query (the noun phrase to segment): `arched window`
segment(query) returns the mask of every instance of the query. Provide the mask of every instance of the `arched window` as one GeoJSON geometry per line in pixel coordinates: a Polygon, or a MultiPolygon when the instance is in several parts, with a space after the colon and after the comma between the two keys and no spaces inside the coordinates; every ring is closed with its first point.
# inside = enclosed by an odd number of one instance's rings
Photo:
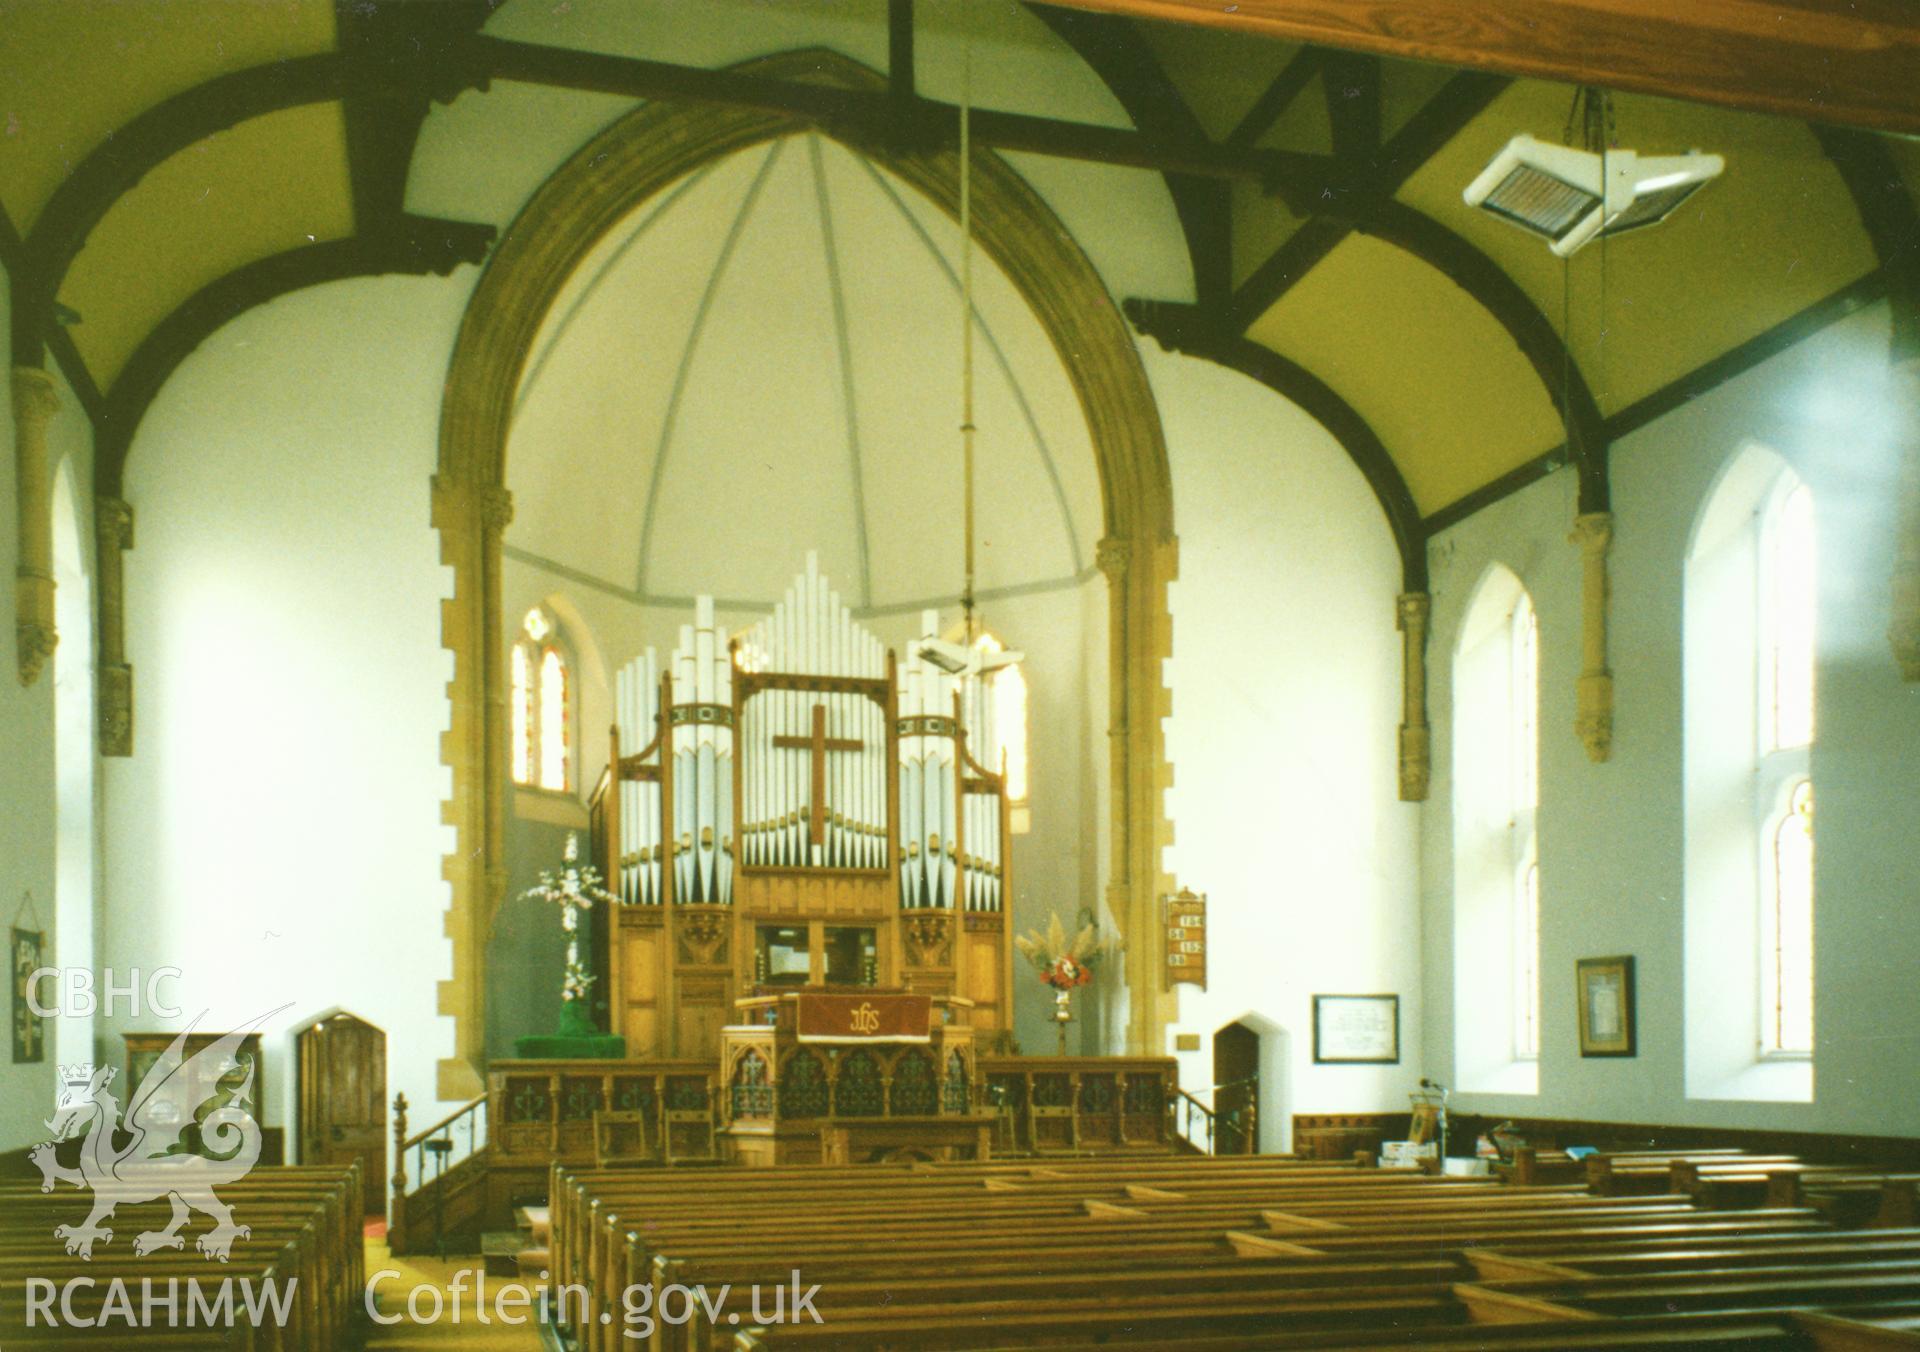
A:
{"type": "Polygon", "coordinates": [[[1538,842],[1538,623],[1530,597],[1515,575],[1501,567],[1488,576],[1468,607],[1454,661],[1452,738],[1454,773],[1455,888],[1456,1074],[1462,1088],[1491,1092],[1537,1093],[1540,1045],[1540,872],[1538,842]]]}
{"type": "Polygon", "coordinates": [[[561,792],[572,789],[571,723],[572,669],[551,613],[541,605],[528,610],[511,653],[510,668],[512,688],[510,718],[513,776],[515,784],[561,792]]]}
{"type": "Polygon", "coordinates": [[[1778,454],[1753,446],[1731,461],[1701,513],[1687,565],[1685,660],[1687,1082],[1692,1097],[1805,1101],[1812,1097],[1814,1002],[1814,794],[1810,757],[1815,731],[1815,602],[1817,578],[1813,495],[1778,454]]]}
{"type": "Polygon", "coordinates": [[[1761,569],[1759,628],[1762,653],[1757,672],[1761,718],[1756,804],[1760,812],[1761,940],[1760,1051],[1769,1057],[1812,1054],[1813,953],[1813,791],[1808,760],[1814,733],[1814,543],[1811,493],[1789,470],[1777,479],[1759,522],[1761,569]]]}
{"type": "MultiPolygon", "coordinates": [[[[1004,760],[1008,798],[1015,807],[1023,807],[1028,801],[1030,792],[1029,765],[1028,685],[1021,663],[1016,662],[991,672],[986,679],[985,687],[990,708],[986,723],[991,732],[983,756],[977,757],[986,768],[998,771],[1004,760]]],[[[975,641],[978,647],[992,655],[1005,651],[1005,645],[990,633],[981,633],[975,641]]]]}

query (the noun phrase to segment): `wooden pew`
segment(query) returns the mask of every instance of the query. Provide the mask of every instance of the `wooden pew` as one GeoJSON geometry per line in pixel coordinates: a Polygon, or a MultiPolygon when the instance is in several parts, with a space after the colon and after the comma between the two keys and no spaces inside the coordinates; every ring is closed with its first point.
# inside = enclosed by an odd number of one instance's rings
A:
{"type": "Polygon", "coordinates": [[[123,1348],[128,1345],[275,1352],[306,1352],[346,1345],[365,1281],[360,1209],[364,1191],[358,1165],[345,1168],[263,1168],[218,1190],[248,1234],[236,1239],[225,1263],[212,1261],[193,1250],[193,1237],[208,1227],[197,1212],[181,1231],[185,1246],[138,1257],[132,1251],[135,1236],[167,1227],[173,1211],[167,1199],[121,1204],[106,1224],[114,1238],[96,1243],[91,1261],[69,1255],[54,1230],[86,1219],[92,1196],[61,1183],[52,1193],[27,1180],[0,1180],[0,1347],[19,1342],[74,1348],[123,1348]],[[129,1329],[115,1306],[113,1323],[94,1330],[42,1323],[26,1328],[30,1278],[63,1287],[77,1277],[94,1284],[74,1291],[74,1312],[82,1318],[99,1317],[119,1282],[130,1295],[138,1318],[148,1286],[160,1295],[172,1279],[180,1302],[173,1329],[163,1308],[152,1310],[161,1327],[129,1329]],[[231,1278],[237,1308],[233,1328],[186,1329],[188,1282],[198,1282],[206,1299],[216,1299],[213,1288],[231,1278]],[[283,1320],[269,1316],[250,1328],[244,1307],[246,1283],[257,1293],[264,1281],[291,1287],[283,1320]]]}

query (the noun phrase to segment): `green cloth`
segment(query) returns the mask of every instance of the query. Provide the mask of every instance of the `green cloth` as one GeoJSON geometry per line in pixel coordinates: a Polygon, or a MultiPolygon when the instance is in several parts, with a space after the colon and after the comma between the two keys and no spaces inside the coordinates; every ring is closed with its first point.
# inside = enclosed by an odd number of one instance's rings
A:
{"type": "Polygon", "coordinates": [[[514,1042],[516,1056],[523,1059],[623,1059],[625,1055],[625,1038],[601,1033],[592,1021],[584,1001],[568,1000],[563,1002],[557,1031],[554,1035],[521,1037],[514,1042]]]}

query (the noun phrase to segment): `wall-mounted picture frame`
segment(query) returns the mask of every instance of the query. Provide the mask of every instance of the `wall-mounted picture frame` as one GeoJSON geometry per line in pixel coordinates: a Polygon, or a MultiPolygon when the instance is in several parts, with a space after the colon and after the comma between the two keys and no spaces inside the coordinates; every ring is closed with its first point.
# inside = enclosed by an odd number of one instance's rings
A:
{"type": "Polygon", "coordinates": [[[1625,955],[1576,960],[1576,982],[1580,1052],[1583,1057],[1631,1057],[1636,1056],[1635,1018],[1634,957],[1625,955]]]}
{"type": "Polygon", "coordinates": [[[37,1064],[44,1062],[46,1042],[45,1019],[33,1010],[31,975],[43,967],[44,933],[17,928],[11,928],[9,951],[11,977],[11,1059],[14,1064],[37,1064]]]}
{"type": "Polygon", "coordinates": [[[1313,1060],[1315,1064],[1396,1064],[1400,1061],[1399,998],[1397,994],[1361,995],[1313,995],[1313,1060]]]}

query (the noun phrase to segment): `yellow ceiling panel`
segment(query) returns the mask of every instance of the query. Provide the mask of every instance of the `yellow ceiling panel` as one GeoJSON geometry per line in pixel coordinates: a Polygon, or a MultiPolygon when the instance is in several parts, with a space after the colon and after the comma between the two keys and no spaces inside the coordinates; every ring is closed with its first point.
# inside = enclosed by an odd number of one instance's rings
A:
{"type": "Polygon", "coordinates": [[[1391,139],[1457,73],[1453,68],[1421,62],[1386,60],[1382,62],[1382,136],[1391,139]]]}
{"type": "Polygon", "coordinates": [[[109,211],[74,264],[59,299],[81,316],[71,332],[85,362],[103,388],[108,388],[138,343],[185,298],[243,264],[308,243],[338,238],[352,233],[353,217],[342,114],[338,103],[300,107],[257,118],[189,147],[152,172],[109,211]]]}
{"type": "Polygon", "coordinates": [[[331,0],[0,0],[0,200],[23,233],[28,230],[57,186],[85,156],[127,121],[170,96],[228,71],[332,49],[336,36],[331,0]]]}
{"type": "Polygon", "coordinates": [[[1551,400],[1508,333],[1450,280],[1398,248],[1358,234],[1340,245],[1251,328],[1249,337],[1311,370],[1351,404],[1372,427],[1399,466],[1422,513],[1429,515],[1562,441],[1561,425],[1551,400]]]}
{"type": "Polygon", "coordinates": [[[1553,141],[1562,141],[1573,91],[1567,86],[1520,80],[1412,179],[1399,196],[1476,243],[1527,291],[1558,328],[1570,313],[1574,352],[1604,411],[1615,412],[1857,279],[1877,263],[1845,188],[1803,124],[1785,119],[1643,96],[1616,97],[1617,144],[1650,155],[1703,149],[1726,157],[1726,172],[1684,204],[1669,222],[1606,243],[1591,244],[1567,263],[1552,255],[1544,242],[1462,202],[1461,192],[1509,138],[1522,131],[1553,141]]]}
{"type": "Polygon", "coordinates": [[[1230,133],[1299,49],[1297,44],[1265,40],[1198,26],[1170,23],[1148,23],[1137,26],[1169,77],[1212,139],[1221,139],[1230,133]]]}
{"type": "Polygon", "coordinates": [[[1269,194],[1256,182],[1242,180],[1233,182],[1230,196],[1233,281],[1237,287],[1297,230],[1302,222],[1287,209],[1280,198],[1269,194]]]}

